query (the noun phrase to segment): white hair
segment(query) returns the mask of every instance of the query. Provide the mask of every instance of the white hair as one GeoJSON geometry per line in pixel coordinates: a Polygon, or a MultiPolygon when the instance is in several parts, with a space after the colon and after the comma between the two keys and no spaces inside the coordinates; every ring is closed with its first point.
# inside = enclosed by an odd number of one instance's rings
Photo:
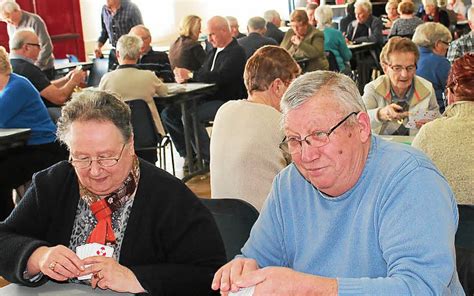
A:
{"type": "Polygon", "coordinates": [[[333,17],[333,12],[331,7],[327,5],[322,5],[315,9],[315,11],[314,16],[317,22],[318,26],[318,28],[322,29],[327,26],[331,26],[333,17]]]}
{"type": "Polygon", "coordinates": [[[117,50],[119,53],[120,57],[134,60],[138,60],[140,56],[140,53],[143,42],[140,38],[134,35],[122,35],[117,42],[117,50]]]}
{"type": "Polygon", "coordinates": [[[355,8],[357,8],[359,7],[365,10],[370,14],[372,13],[372,5],[370,1],[368,0],[357,0],[354,5],[355,8]]]}
{"type": "Polygon", "coordinates": [[[0,12],[3,14],[10,14],[15,11],[20,11],[21,9],[19,5],[13,0],[4,0],[0,2],[0,12]]]}

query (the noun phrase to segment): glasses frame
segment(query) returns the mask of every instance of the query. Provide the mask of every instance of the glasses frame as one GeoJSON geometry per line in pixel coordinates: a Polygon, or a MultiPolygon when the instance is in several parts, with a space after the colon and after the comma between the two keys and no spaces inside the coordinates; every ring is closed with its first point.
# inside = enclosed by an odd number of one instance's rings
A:
{"type": "Polygon", "coordinates": [[[26,43],[26,45],[33,46],[40,48],[42,46],[38,43],[26,43]]]}
{"type": "Polygon", "coordinates": [[[309,146],[317,148],[322,147],[328,144],[330,140],[329,136],[349,118],[353,115],[358,115],[360,112],[353,111],[346,116],[326,132],[324,131],[317,130],[307,135],[301,139],[298,139],[293,137],[289,138],[285,136],[281,143],[279,144],[279,148],[284,151],[290,154],[294,154],[298,152],[301,152],[302,148],[304,142],[309,146]],[[308,137],[316,135],[317,134],[325,134],[325,141],[316,145],[307,140],[308,137]],[[299,142],[299,151],[291,152],[288,143],[292,140],[299,142]]]}
{"type": "Polygon", "coordinates": [[[407,66],[406,67],[401,65],[397,65],[387,64],[387,65],[390,69],[396,73],[400,73],[404,70],[408,73],[412,73],[416,71],[417,70],[417,66],[416,64],[407,66]],[[400,67],[400,69],[396,69],[393,67],[400,67]],[[410,69],[409,68],[409,67],[414,67],[410,69]]]}
{"type": "Polygon", "coordinates": [[[90,158],[82,160],[76,160],[72,158],[72,155],[70,155],[68,162],[73,166],[78,169],[86,169],[91,167],[93,161],[96,161],[99,166],[104,167],[112,167],[118,164],[119,160],[120,160],[123,153],[123,151],[127,143],[123,143],[120,153],[118,157],[98,158],[90,158]],[[114,160],[115,162],[114,164],[110,165],[105,165],[100,162],[104,161],[108,161],[106,160],[114,160]],[[85,164],[88,163],[88,165],[86,166],[77,166],[77,164],[83,164],[81,163],[85,164]]]}
{"type": "Polygon", "coordinates": [[[448,42],[443,40],[440,40],[438,41],[448,46],[449,47],[451,43],[452,42],[448,42]]]}

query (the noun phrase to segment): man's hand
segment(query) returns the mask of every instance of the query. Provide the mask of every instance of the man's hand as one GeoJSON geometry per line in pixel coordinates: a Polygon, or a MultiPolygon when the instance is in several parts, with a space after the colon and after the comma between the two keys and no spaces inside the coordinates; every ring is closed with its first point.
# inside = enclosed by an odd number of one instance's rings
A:
{"type": "Polygon", "coordinates": [[[235,292],[243,286],[239,286],[234,283],[239,280],[240,280],[242,276],[259,268],[257,263],[254,259],[242,258],[236,258],[220,268],[215,274],[212,284],[212,290],[220,290],[222,295],[227,295],[229,291],[235,292]]]}
{"type": "Polygon", "coordinates": [[[70,278],[77,277],[81,272],[85,270],[84,264],[74,252],[68,248],[62,245],[60,245],[53,247],[48,247],[44,246],[36,249],[29,258],[27,264],[27,268],[29,276],[34,276],[40,272],[58,281],[64,281],[70,278]]]}
{"type": "Polygon", "coordinates": [[[97,46],[94,50],[95,57],[98,58],[102,58],[103,56],[102,51],[100,46],[97,46]]]}
{"type": "Polygon", "coordinates": [[[83,259],[84,265],[89,265],[84,272],[82,272],[80,276],[89,274],[93,274],[91,281],[92,288],[110,289],[117,292],[143,293],[145,291],[133,272],[128,268],[120,264],[113,258],[98,256],[94,256],[83,259]]]}
{"type": "Polygon", "coordinates": [[[191,71],[188,71],[190,70],[184,68],[180,68],[176,67],[174,70],[175,80],[179,83],[183,83],[190,79],[190,75],[191,71]]]}
{"type": "Polygon", "coordinates": [[[86,72],[81,69],[75,69],[68,73],[69,79],[70,80],[74,82],[74,85],[78,85],[85,81],[86,76],[86,72]]]}
{"type": "Polygon", "coordinates": [[[326,278],[307,274],[295,271],[289,268],[279,267],[266,267],[243,275],[236,283],[240,287],[248,287],[255,286],[254,296],[267,295],[283,295],[288,296],[295,295],[337,295],[338,288],[336,279],[326,278]]]}
{"type": "Polygon", "coordinates": [[[403,111],[402,107],[394,103],[393,103],[379,109],[377,113],[379,120],[384,122],[394,120],[404,119],[404,118],[408,117],[409,113],[408,111],[403,111]]]}

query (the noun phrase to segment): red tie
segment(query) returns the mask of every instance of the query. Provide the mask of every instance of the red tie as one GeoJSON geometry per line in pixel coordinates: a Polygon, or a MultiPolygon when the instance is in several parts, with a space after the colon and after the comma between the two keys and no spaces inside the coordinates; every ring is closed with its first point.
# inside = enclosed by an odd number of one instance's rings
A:
{"type": "Polygon", "coordinates": [[[87,240],[87,243],[99,243],[104,245],[107,243],[115,243],[115,236],[113,231],[111,218],[112,212],[109,206],[104,198],[95,202],[90,205],[90,209],[96,218],[98,222],[96,226],[91,233],[87,240]]]}

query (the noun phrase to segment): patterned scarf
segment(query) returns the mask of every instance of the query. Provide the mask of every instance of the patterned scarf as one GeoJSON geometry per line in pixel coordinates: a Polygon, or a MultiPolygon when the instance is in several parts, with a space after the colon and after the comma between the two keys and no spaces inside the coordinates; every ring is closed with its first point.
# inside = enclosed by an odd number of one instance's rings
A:
{"type": "Polygon", "coordinates": [[[129,200],[136,190],[140,174],[138,158],[135,155],[133,162],[132,168],[129,174],[118,189],[106,196],[105,197],[97,195],[91,192],[79,182],[80,197],[86,202],[97,220],[97,224],[90,234],[87,240],[87,243],[92,243],[96,242],[102,244],[115,244],[115,237],[112,225],[111,217],[113,212],[124,205],[129,200]]]}

